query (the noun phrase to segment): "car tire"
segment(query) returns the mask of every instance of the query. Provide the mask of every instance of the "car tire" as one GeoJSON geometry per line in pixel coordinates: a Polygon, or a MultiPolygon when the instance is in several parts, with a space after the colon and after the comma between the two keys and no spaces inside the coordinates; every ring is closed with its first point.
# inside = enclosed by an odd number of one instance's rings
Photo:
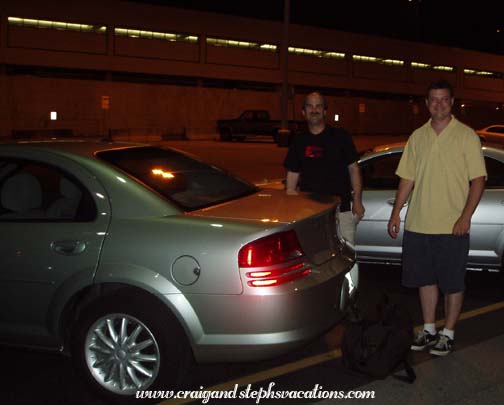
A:
{"type": "Polygon", "coordinates": [[[229,142],[233,140],[232,134],[230,130],[226,128],[225,128],[220,131],[220,140],[224,142],[229,142]]]}
{"type": "Polygon", "coordinates": [[[191,350],[182,328],[175,317],[168,309],[164,308],[159,300],[147,294],[136,295],[131,294],[116,294],[101,299],[85,308],[77,321],[72,341],[72,354],[77,370],[96,393],[108,401],[118,403],[138,402],[135,392],[145,390],[153,391],[174,390],[179,386],[185,375],[191,362],[191,350]]]}
{"type": "Polygon", "coordinates": [[[272,134],[273,140],[275,144],[278,144],[279,140],[279,138],[278,129],[275,129],[272,134]]]}

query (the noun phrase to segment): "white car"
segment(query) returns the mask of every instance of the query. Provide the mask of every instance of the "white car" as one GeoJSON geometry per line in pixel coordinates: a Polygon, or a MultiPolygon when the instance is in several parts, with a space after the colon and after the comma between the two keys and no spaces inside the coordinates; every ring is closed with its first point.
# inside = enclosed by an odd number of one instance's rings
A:
{"type": "MultiPolygon", "coordinates": [[[[363,203],[366,209],[366,215],[357,227],[356,239],[357,261],[363,263],[374,263],[401,264],[403,224],[398,239],[393,239],[388,235],[387,226],[393,206],[399,181],[399,177],[395,174],[405,142],[392,144],[375,147],[371,153],[365,154],[359,162],[363,177],[363,203]]],[[[503,265],[504,239],[504,150],[484,145],[482,146],[488,176],[485,187],[485,191],[480,203],[472,218],[469,259],[467,265],[469,270],[476,270],[487,269],[491,271],[500,271],[503,265]]],[[[401,222],[405,219],[406,209],[402,209],[401,214],[401,222]]]]}
{"type": "Polygon", "coordinates": [[[497,125],[492,125],[476,131],[479,137],[484,141],[498,142],[500,143],[504,142],[504,124],[495,124],[497,125]]]}

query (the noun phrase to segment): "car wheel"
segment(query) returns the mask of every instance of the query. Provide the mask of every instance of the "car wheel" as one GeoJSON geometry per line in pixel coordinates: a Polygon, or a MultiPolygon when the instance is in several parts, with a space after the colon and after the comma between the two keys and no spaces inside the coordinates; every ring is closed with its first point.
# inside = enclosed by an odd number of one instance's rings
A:
{"type": "Polygon", "coordinates": [[[163,390],[176,388],[184,376],[190,362],[190,349],[182,329],[173,315],[152,297],[133,297],[122,294],[105,298],[87,307],[79,318],[74,336],[72,352],[75,364],[78,370],[97,393],[108,400],[123,402],[130,399],[134,402],[136,392],[140,390],[163,390]]]}
{"type": "Polygon", "coordinates": [[[223,141],[227,142],[232,141],[232,135],[230,130],[225,128],[220,131],[220,140],[223,141]]]}
{"type": "Polygon", "coordinates": [[[276,129],[273,133],[273,140],[275,144],[278,144],[279,139],[279,135],[277,130],[276,129]]]}

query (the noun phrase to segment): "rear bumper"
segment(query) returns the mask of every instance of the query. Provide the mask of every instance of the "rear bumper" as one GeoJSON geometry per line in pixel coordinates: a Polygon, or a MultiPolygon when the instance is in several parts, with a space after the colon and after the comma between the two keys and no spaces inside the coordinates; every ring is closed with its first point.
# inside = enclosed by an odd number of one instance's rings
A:
{"type": "Polygon", "coordinates": [[[344,315],[340,313],[339,317],[331,318],[324,326],[320,325],[290,331],[265,334],[231,335],[207,335],[200,344],[196,345],[193,349],[194,357],[198,363],[228,362],[239,362],[258,361],[272,358],[289,352],[303,346],[335,325],[344,315]],[[228,341],[223,344],[223,338],[228,341]]]}
{"type": "Polygon", "coordinates": [[[193,352],[197,362],[235,362],[260,360],[274,357],[287,352],[302,345],[325,332],[341,320],[346,315],[346,308],[356,294],[357,287],[349,294],[349,281],[346,275],[353,267],[354,263],[346,258],[339,256],[313,269],[311,274],[303,279],[296,280],[289,285],[264,289],[262,295],[257,288],[252,293],[245,291],[243,295],[189,297],[195,313],[204,315],[199,317],[202,333],[192,341],[193,352]]]}

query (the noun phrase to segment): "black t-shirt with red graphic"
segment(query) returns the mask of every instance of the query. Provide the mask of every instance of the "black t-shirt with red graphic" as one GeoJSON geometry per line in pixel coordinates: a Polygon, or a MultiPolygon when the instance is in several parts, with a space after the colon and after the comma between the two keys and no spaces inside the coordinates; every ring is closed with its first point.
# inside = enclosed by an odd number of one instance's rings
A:
{"type": "Polygon", "coordinates": [[[326,125],[324,131],[317,135],[306,132],[294,137],[284,161],[284,166],[287,170],[300,173],[299,187],[301,191],[305,191],[323,194],[338,195],[342,200],[340,208],[344,212],[350,209],[351,193],[352,189],[349,175],[348,166],[358,160],[358,154],[351,137],[344,129],[331,127],[326,125]]]}

